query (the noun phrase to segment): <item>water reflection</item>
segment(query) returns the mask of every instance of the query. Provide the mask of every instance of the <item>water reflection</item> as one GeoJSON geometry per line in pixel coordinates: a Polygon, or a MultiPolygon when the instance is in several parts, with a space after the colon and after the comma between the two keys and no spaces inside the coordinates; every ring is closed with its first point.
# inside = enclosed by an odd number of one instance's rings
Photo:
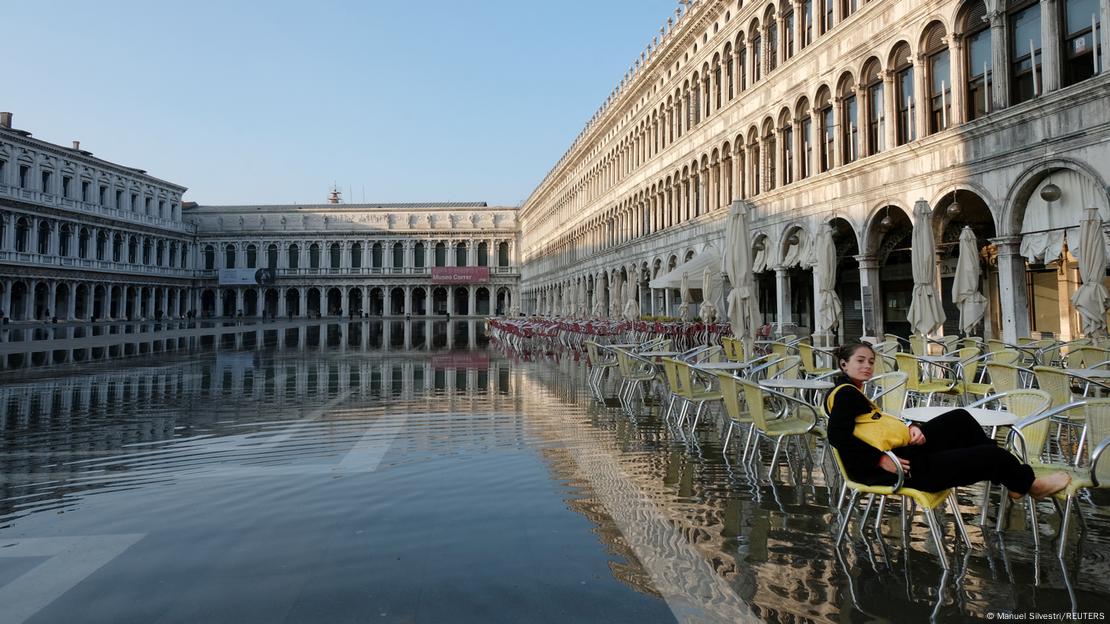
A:
{"type": "MultiPolygon", "coordinates": [[[[699,621],[963,621],[1001,610],[1104,610],[1108,605],[1110,547],[1106,507],[1083,507],[1089,526],[1066,569],[1052,557],[1033,557],[1028,531],[1018,526],[999,537],[970,526],[976,549],[956,552],[953,574],[944,578],[922,525],[902,536],[895,520],[882,537],[854,534],[842,553],[832,549],[836,486],[825,481],[821,470],[800,465],[771,481],[724,457],[711,419],[693,436],[678,436],[653,405],[633,416],[591,400],[582,363],[556,351],[529,363],[468,344],[482,340],[476,325],[392,321],[265,326],[199,336],[180,350],[94,363],[7,371],[0,383],[0,543],[29,548],[27,540],[78,536],[142,536],[108,567],[56,596],[36,614],[36,621],[66,621],[79,611],[90,621],[233,619],[244,610],[256,613],[240,621],[304,621],[339,612],[352,622],[374,618],[490,621],[509,603],[522,617],[560,621],[699,621]]],[[[0,548],[0,598],[8,581],[34,574],[0,548]]],[[[970,517],[979,493],[970,489],[961,501],[970,517]]]]}
{"type": "Polygon", "coordinates": [[[235,349],[284,348],[294,346],[302,349],[327,347],[358,350],[428,350],[484,348],[488,343],[484,321],[475,319],[457,320],[370,320],[342,321],[298,320],[288,321],[233,320],[217,321],[121,322],[56,326],[1,326],[0,331],[0,367],[13,369],[106,360],[143,355],[202,348],[235,349]]]}

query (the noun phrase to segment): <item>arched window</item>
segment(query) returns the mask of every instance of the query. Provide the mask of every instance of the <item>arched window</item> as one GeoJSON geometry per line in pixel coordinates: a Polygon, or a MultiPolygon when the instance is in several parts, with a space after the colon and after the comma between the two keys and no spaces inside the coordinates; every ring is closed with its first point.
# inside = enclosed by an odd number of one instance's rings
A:
{"type": "Polygon", "coordinates": [[[246,268],[258,268],[258,251],[257,246],[253,244],[248,244],[246,252],[246,268]]]}
{"type": "Polygon", "coordinates": [[[795,49],[794,28],[794,23],[795,15],[792,1],[788,1],[782,4],[782,13],[781,24],[784,43],[784,60],[789,60],[794,54],[795,49]]]}
{"type": "Polygon", "coordinates": [[[107,233],[103,231],[99,231],[97,235],[96,246],[96,259],[100,261],[105,260],[108,247],[108,239],[109,237],[107,233]]]}
{"type": "Polygon", "coordinates": [[[164,262],[165,250],[165,241],[159,240],[155,246],[155,266],[163,266],[164,262]]]}
{"type": "Polygon", "coordinates": [[[113,240],[112,257],[114,262],[121,262],[123,257],[123,245],[124,243],[122,234],[117,233],[113,240]]]}
{"type": "Polygon", "coordinates": [[[233,244],[228,244],[225,248],[225,268],[232,269],[236,267],[236,250],[233,244]]]}
{"type": "Polygon", "coordinates": [[[991,39],[991,31],[989,22],[984,21],[986,14],[985,3],[981,0],[969,4],[963,17],[965,62],[965,74],[967,78],[965,101],[967,120],[979,119],[990,111],[990,91],[989,86],[993,81],[991,39]]]}
{"type": "Polygon", "coordinates": [[[383,266],[383,248],[380,242],[375,242],[372,247],[371,254],[372,268],[377,269],[381,269],[383,266]]]}
{"type": "Polygon", "coordinates": [[[723,57],[725,80],[727,84],[726,91],[727,98],[730,102],[735,96],[735,66],[732,47],[731,43],[726,43],[724,48],[723,57]]]}
{"type": "Polygon", "coordinates": [[[768,72],[772,71],[777,68],[778,60],[778,49],[779,41],[778,26],[775,14],[773,8],[769,8],[765,16],[764,20],[766,31],[767,68],[768,72]]]}
{"type": "Polygon", "coordinates": [[[211,244],[204,247],[204,269],[210,271],[215,270],[215,249],[211,244]]]}
{"type": "Polygon", "coordinates": [[[723,103],[722,98],[723,93],[722,84],[723,73],[719,55],[715,55],[713,63],[713,86],[714,90],[713,99],[715,109],[720,109],[723,103]]]}
{"type": "Polygon", "coordinates": [[[478,266],[489,266],[489,251],[487,242],[483,241],[478,244],[477,251],[478,256],[477,261],[478,266]]]}
{"type": "Polygon", "coordinates": [[[777,150],[775,130],[775,125],[772,119],[769,118],[764,121],[762,131],[763,153],[765,159],[766,173],[765,186],[767,190],[773,190],[776,186],[776,168],[777,150]]]}
{"type": "Polygon", "coordinates": [[[82,227],[79,232],[78,241],[78,258],[87,259],[89,255],[89,241],[91,237],[91,234],[87,227],[82,227]]]}
{"type": "Polygon", "coordinates": [[[151,253],[152,247],[150,239],[144,239],[142,245],[142,257],[141,255],[143,265],[151,265],[151,253]]]}
{"type": "Polygon", "coordinates": [[[1042,62],[1041,45],[1041,5],[1037,2],[1032,2],[1009,13],[1008,18],[1010,29],[1011,93],[1011,105],[1029,100],[1042,92],[1041,66],[1042,62]]]}
{"type": "Polygon", "coordinates": [[[446,267],[447,251],[445,243],[440,242],[435,245],[434,263],[436,267],[446,267]]]}
{"type": "Polygon", "coordinates": [[[1098,0],[1063,0],[1063,9],[1064,21],[1062,32],[1064,38],[1063,45],[1063,86],[1068,86],[1092,77],[1096,70],[1095,52],[1098,46],[1097,35],[1101,28],[1101,14],[1098,0]]]}
{"type": "Polygon", "coordinates": [[[133,236],[129,238],[128,247],[128,262],[131,264],[137,264],[138,262],[139,247],[137,239],[133,236]]]}
{"type": "Polygon", "coordinates": [[[691,117],[690,127],[696,126],[701,120],[702,82],[699,74],[695,73],[692,78],[691,82],[692,100],[690,113],[691,117]]]}
{"type": "Polygon", "coordinates": [[[506,242],[502,242],[498,244],[498,266],[502,267],[506,267],[510,266],[509,249],[509,244],[506,242]]]}
{"type": "Polygon", "coordinates": [[[803,19],[802,30],[802,38],[801,47],[804,48],[812,43],[814,34],[814,0],[803,0],[802,9],[802,14],[801,19],[803,19]]]}
{"type": "Polygon", "coordinates": [[[903,42],[896,46],[891,56],[889,63],[895,73],[895,94],[897,114],[896,133],[897,145],[903,145],[915,139],[916,135],[913,112],[915,108],[913,67],[910,56],[909,46],[903,42]]]}
{"type": "Polygon", "coordinates": [[[299,245],[293,244],[288,247],[288,268],[295,270],[299,269],[299,245]]]}
{"type": "Polygon", "coordinates": [[[362,247],[360,243],[356,242],[351,246],[350,257],[350,266],[353,268],[361,268],[362,264],[362,247]]]}
{"type": "Polygon", "coordinates": [[[744,34],[739,33],[736,45],[738,79],[738,87],[739,91],[745,91],[747,86],[748,62],[747,47],[744,34]]]}
{"type": "Polygon", "coordinates": [[[761,167],[762,163],[761,156],[761,150],[759,142],[759,137],[756,129],[752,128],[749,132],[748,141],[748,152],[750,156],[749,161],[751,169],[751,189],[753,195],[758,195],[761,191],[761,183],[762,179],[761,172],[761,167]]]}
{"type": "Polygon", "coordinates": [[[425,266],[425,257],[426,249],[424,243],[420,242],[416,242],[413,249],[414,257],[414,267],[423,269],[425,266]]]}
{"type": "Polygon", "coordinates": [[[188,268],[188,243],[182,243],[180,251],[180,266],[183,268],[188,268]]]}
{"type": "Polygon", "coordinates": [[[929,104],[928,135],[947,129],[950,122],[951,85],[950,56],[948,47],[945,41],[945,32],[943,26],[935,24],[928,29],[924,42],[924,51],[926,58],[926,64],[929,104]]]}
{"type": "Polygon", "coordinates": [[[277,244],[271,243],[267,248],[267,268],[272,270],[277,269],[279,250],[277,244]]]}
{"type": "Polygon", "coordinates": [[[795,159],[794,158],[794,135],[793,122],[789,110],[784,109],[780,115],[779,126],[780,130],[782,147],[781,152],[782,181],[784,185],[791,184],[794,180],[795,159]]]}
{"type": "Polygon", "coordinates": [[[394,269],[404,269],[404,248],[402,243],[397,242],[392,246],[393,263],[392,265],[394,269]]]}
{"type": "Polygon", "coordinates": [[[841,142],[842,148],[841,163],[846,164],[855,161],[859,153],[859,144],[858,140],[859,132],[858,106],[854,80],[850,74],[842,77],[839,92],[841,111],[841,142]]]}
{"type": "Polygon", "coordinates": [[[45,220],[40,222],[38,236],[38,254],[45,255],[49,253],[49,249],[50,237],[52,232],[50,224],[45,220]]]}
{"type": "Polygon", "coordinates": [[[467,266],[467,246],[465,242],[458,242],[455,247],[456,254],[455,265],[461,267],[467,266]]]}
{"type": "Polygon", "coordinates": [[[835,0],[819,0],[821,9],[819,34],[824,34],[831,30],[834,25],[834,20],[833,16],[835,0]]]}
{"type": "Polygon", "coordinates": [[[177,255],[178,247],[176,241],[174,241],[169,244],[168,248],[167,259],[167,263],[168,267],[172,268],[176,268],[177,255]]]}
{"type": "Polygon", "coordinates": [[[319,269],[321,264],[321,249],[319,243],[311,243],[309,250],[309,269],[319,269]]]}
{"type": "Polygon", "coordinates": [[[884,143],[885,139],[884,88],[879,61],[873,58],[866,63],[861,78],[866,93],[866,155],[872,155],[881,152],[885,147],[884,143]]]}
{"type": "Polygon", "coordinates": [[[69,256],[69,251],[72,238],[72,233],[71,226],[67,224],[63,224],[59,230],[59,242],[58,255],[64,257],[69,256]]]}
{"type": "Polygon", "coordinates": [[[335,269],[339,269],[341,265],[341,253],[342,251],[341,246],[338,242],[334,242],[330,245],[329,252],[329,260],[330,268],[335,269]]]}
{"type": "Polygon", "coordinates": [[[757,19],[753,24],[750,30],[751,43],[750,43],[752,58],[752,80],[753,84],[761,79],[762,65],[762,48],[763,42],[759,23],[757,19]]]}
{"type": "Polygon", "coordinates": [[[859,0],[842,0],[841,7],[841,19],[843,20],[858,10],[859,0]]]}
{"type": "Polygon", "coordinates": [[[827,88],[822,88],[817,98],[815,106],[819,127],[820,152],[819,157],[819,172],[829,171],[833,166],[834,123],[833,108],[830,94],[827,88]]]}
{"type": "Polygon", "coordinates": [[[803,98],[796,107],[796,118],[800,133],[800,156],[799,179],[803,179],[808,178],[811,174],[811,166],[813,155],[813,125],[808,100],[803,98]]]}

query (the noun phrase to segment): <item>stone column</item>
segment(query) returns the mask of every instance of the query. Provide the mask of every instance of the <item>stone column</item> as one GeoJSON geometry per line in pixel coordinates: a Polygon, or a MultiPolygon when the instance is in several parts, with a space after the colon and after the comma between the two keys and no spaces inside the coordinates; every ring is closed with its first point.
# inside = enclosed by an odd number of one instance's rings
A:
{"type": "Polygon", "coordinates": [[[1042,71],[1040,84],[1042,93],[1050,93],[1060,88],[1061,82],[1061,63],[1059,42],[1061,42],[1058,0],[1040,0],[1041,16],[1041,52],[1042,71]]]}
{"type": "Polygon", "coordinates": [[[859,264],[860,276],[861,299],[863,308],[863,335],[881,338],[884,332],[884,321],[882,313],[882,299],[880,289],[880,267],[876,256],[860,255],[855,257],[859,264]]]}
{"type": "Polygon", "coordinates": [[[48,289],[48,298],[46,306],[47,314],[47,321],[52,316],[59,316],[59,312],[56,308],[56,299],[58,282],[52,280],[47,281],[48,289]]]}
{"type": "Polygon", "coordinates": [[[992,52],[991,91],[991,110],[998,110],[1009,106],[1010,65],[1008,61],[1009,39],[1009,32],[1006,27],[1005,14],[1002,10],[988,11],[987,17],[990,23],[992,52]]]}
{"type": "MultiPolygon", "coordinates": [[[[278,318],[285,318],[287,315],[287,310],[286,293],[282,290],[278,290],[277,314],[278,318]]],[[[283,332],[279,332],[279,337],[283,332]]]]}
{"type": "Polygon", "coordinates": [[[928,95],[928,83],[926,77],[927,62],[924,54],[917,54],[914,58],[914,84],[913,111],[914,129],[912,136],[916,139],[927,136],[929,128],[928,123],[928,110],[930,105],[928,95]]]}
{"type": "Polygon", "coordinates": [[[412,315],[412,286],[405,286],[404,289],[404,310],[403,310],[406,315],[412,315]]]}
{"type": "Polygon", "coordinates": [[[776,284],[776,304],[779,336],[784,334],[784,325],[787,319],[791,318],[790,299],[788,269],[780,266],[775,268],[776,284]]]}
{"type": "Polygon", "coordinates": [[[883,83],[883,122],[881,131],[883,134],[880,147],[884,149],[891,149],[897,145],[898,112],[895,79],[895,72],[891,70],[884,70],[881,72],[883,83]]]}
{"type": "Polygon", "coordinates": [[[998,263],[1002,337],[1005,342],[1016,343],[1018,338],[1028,336],[1030,332],[1030,324],[1026,278],[1025,260],[1020,254],[1021,236],[1014,236],[990,239],[998,248],[998,263]]]}
{"type": "Polygon", "coordinates": [[[448,315],[455,313],[454,300],[454,286],[449,284],[445,285],[447,296],[447,311],[448,315]]]}
{"type": "Polygon", "coordinates": [[[224,298],[224,293],[219,288],[215,288],[215,317],[224,317],[224,308],[223,304],[224,298]]]}
{"type": "Polygon", "coordinates": [[[468,286],[468,316],[472,316],[476,315],[477,306],[476,305],[476,294],[477,288],[474,286],[468,286]]]}
{"type": "Polygon", "coordinates": [[[965,106],[963,102],[965,94],[966,72],[963,49],[964,41],[962,34],[952,33],[947,38],[949,46],[950,70],[949,82],[950,94],[948,98],[949,109],[948,116],[948,128],[964,123],[966,116],[965,106]]]}
{"type": "Polygon", "coordinates": [[[299,303],[299,317],[304,318],[308,316],[307,287],[298,287],[299,303]]]}
{"type": "Polygon", "coordinates": [[[70,283],[68,286],[67,306],[65,318],[67,320],[72,320],[76,319],[76,299],[77,301],[76,283],[70,283]]]}
{"type": "Polygon", "coordinates": [[[103,300],[102,318],[105,320],[113,320],[112,311],[112,296],[113,286],[110,282],[105,285],[105,294],[103,300]]]}
{"type": "Polygon", "coordinates": [[[338,287],[341,294],[340,316],[344,318],[348,317],[349,313],[348,308],[348,299],[349,287],[345,286],[338,287]]]}

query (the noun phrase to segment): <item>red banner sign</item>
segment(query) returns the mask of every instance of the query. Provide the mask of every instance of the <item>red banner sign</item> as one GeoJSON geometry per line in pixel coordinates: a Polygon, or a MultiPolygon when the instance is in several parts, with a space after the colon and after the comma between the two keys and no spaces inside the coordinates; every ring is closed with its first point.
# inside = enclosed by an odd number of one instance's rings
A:
{"type": "Polygon", "coordinates": [[[490,282],[490,271],[489,267],[432,267],[432,280],[434,283],[447,284],[463,284],[486,283],[490,282]]]}

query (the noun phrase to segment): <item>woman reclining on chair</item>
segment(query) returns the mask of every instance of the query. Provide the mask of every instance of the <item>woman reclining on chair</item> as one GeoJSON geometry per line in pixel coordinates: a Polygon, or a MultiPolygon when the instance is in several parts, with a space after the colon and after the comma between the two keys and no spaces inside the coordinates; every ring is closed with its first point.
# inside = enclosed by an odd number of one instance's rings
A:
{"type": "Polygon", "coordinates": [[[862,343],[849,343],[837,350],[836,357],[841,373],[834,380],[836,385],[826,398],[826,410],[829,416],[828,439],[839,453],[845,469],[852,479],[868,485],[894,485],[897,471],[892,459],[884,451],[890,450],[899,458],[905,477],[903,486],[933,492],[986,480],[1004,485],[1015,499],[1030,493],[1035,498],[1046,497],[1066,487],[1071,478],[1061,471],[1035,480],[1032,468],[994,442],[966,410],[954,409],[926,423],[907,425],[896,417],[883,413],[862,391],[863,384],[872,376],[875,354],[871,347],[862,343]]]}

